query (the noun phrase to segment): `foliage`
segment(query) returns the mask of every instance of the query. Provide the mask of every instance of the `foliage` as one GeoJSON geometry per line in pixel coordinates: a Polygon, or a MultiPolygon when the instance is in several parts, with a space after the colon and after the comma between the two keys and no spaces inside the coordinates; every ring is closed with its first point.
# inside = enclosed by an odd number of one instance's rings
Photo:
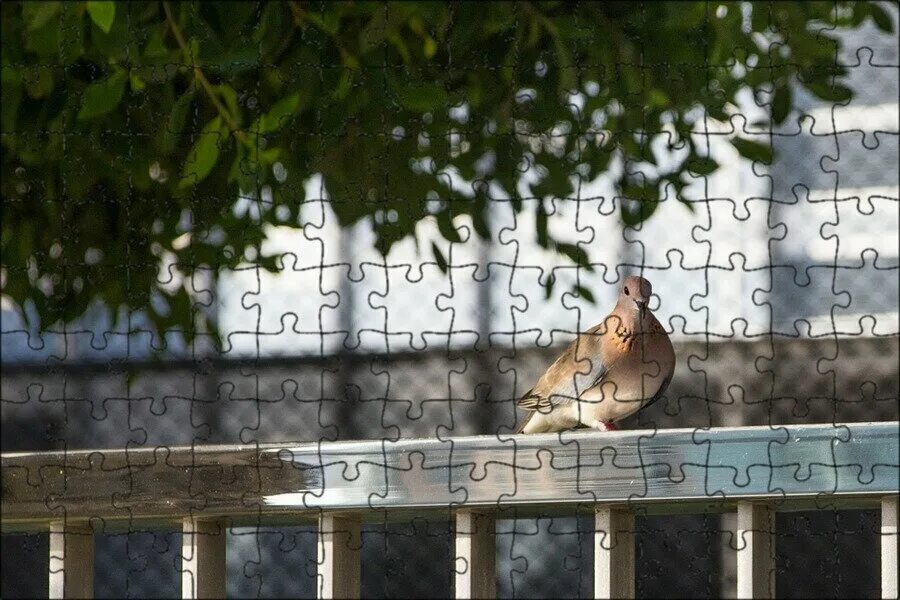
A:
{"type": "MultiPolygon", "coordinates": [[[[258,251],[266,223],[296,225],[307,178],[319,172],[341,225],[372,219],[381,252],[413,233],[418,220],[434,218],[447,241],[460,241],[451,219],[468,213],[479,235],[490,235],[485,213],[490,195],[510,198],[512,210],[523,211],[521,173],[529,167],[542,176],[526,192],[536,197],[572,197],[576,173],[589,180],[607,172],[628,202],[620,202],[624,224],[632,226],[651,216],[665,195],[677,194],[695,177],[713,173],[718,166],[689,134],[703,116],[726,122],[735,111],[737,93],[749,87],[778,124],[787,118],[795,84],[830,102],[848,101],[851,91],[839,83],[844,70],[835,60],[835,27],[854,26],[871,17],[882,30],[891,30],[891,19],[876,3],[773,3],[453,3],[5,2],[2,6],[2,292],[20,306],[33,303],[32,325],[45,328],[77,318],[93,300],[146,312],[159,329],[183,328],[190,339],[197,329],[209,329],[206,295],[192,293],[192,274],[233,268],[258,251]],[[650,147],[661,135],[680,159],[663,161],[650,147]],[[238,195],[256,204],[255,211],[234,211],[238,195]],[[471,184],[464,190],[452,188],[449,171],[471,184]]],[[[538,241],[590,269],[590,257],[584,248],[558,243],[547,230],[544,208],[537,202],[538,241]]],[[[770,148],[736,136],[734,146],[748,160],[771,161],[770,148]]],[[[448,266],[437,245],[429,244],[440,268],[448,266]]],[[[265,268],[275,268],[274,257],[253,258],[265,268]]]]}

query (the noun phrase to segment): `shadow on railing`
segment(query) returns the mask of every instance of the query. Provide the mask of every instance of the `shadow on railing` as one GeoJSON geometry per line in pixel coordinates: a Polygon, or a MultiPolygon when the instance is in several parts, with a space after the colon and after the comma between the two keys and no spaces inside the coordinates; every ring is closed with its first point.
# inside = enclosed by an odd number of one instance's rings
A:
{"type": "Polygon", "coordinates": [[[756,597],[774,594],[774,511],[779,510],[882,507],[882,587],[885,597],[897,596],[898,422],[770,427],[625,431],[606,433],[583,431],[525,436],[518,435],[384,441],[184,447],[2,454],[2,531],[50,531],[50,597],[91,596],[93,591],[93,533],[156,523],[179,523],[183,530],[183,597],[225,596],[225,529],[239,525],[292,524],[308,518],[319,525],[319,596],[344,597],[359,595],[360,524],[368,520],[401,520],[433,513],[455,513],[456,557],[454,564],[456,597],[482,597],[495,595],[494,522],[512,508],[518,515],[595,513],[595,596],[625,597],[634,595],[634,513],[737,511],[738,597],[756,597]]]}

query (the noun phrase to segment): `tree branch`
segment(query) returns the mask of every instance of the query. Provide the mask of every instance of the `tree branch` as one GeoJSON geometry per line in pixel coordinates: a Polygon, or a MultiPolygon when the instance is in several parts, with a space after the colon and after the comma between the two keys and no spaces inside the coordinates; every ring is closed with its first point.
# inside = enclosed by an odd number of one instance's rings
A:
{"type": "Polygon", "coordinates": [[[194,70],[195,77],[200,83],[214,106],[229,128],[241,142],[252,148],[252,144],[245,133],[238,126],[234,118],[216,95],[214,90],[199,65],[195,64],[191,51],[184,37],[173,16],[168,2],[162,2],[167,21],[180,48],[194,70]]]}

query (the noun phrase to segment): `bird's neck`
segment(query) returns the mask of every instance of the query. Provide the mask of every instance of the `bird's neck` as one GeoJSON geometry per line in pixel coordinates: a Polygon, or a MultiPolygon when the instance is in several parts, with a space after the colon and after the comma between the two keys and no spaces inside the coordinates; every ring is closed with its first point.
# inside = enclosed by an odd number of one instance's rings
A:
{"type": "Polygon", "coordinates": [[[620,318],[623,326],[630,330],[635,332],[648,331],[654,318],[652,313],[649,309],[645,309],[642,316],[641,312],[633,302],[618,302],[613,313],[620,318]]]}

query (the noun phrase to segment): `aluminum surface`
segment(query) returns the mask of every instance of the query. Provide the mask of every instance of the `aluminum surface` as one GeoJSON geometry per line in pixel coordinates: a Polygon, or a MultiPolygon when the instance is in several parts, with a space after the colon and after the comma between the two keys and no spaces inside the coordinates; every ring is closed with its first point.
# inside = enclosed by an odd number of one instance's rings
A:
{"type": "Polygon", "coordinates": [[[460,437],[287,445],[174,447],[168,448],[36,453],[2,454],[2,518],[4,529],[62,518],[163,519],[187,516],[317,515],[320,510],[349,511],[372,508],[392,510],[489,506],[512,507],[572,506],[599,501],[617,503],[670,503],[728,502],[746,498],[805,499],[824,504],[839,497],[875,498],[898,491],[898,422],[803,426],[624,431],[604,433],[585,430],[556,434],[460,437]]]}

